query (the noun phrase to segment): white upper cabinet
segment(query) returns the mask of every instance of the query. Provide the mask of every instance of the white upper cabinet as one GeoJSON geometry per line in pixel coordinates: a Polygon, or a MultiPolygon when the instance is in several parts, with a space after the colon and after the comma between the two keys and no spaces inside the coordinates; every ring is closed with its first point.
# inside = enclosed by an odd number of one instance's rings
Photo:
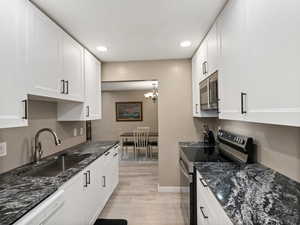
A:
{"type": "Polygon", "coordinates": [[[28,57],[29,61],[28,72],[28,76],[31,80],[31,87],[28,94],[39,96],[74,101],[79,102],[83,102],[84,98],[83,55],[83,48],[50,19],[37,8],[33,5],[29,3],[28,15],[29,13],[28,42],[28,57]]]}
{"type": "Polygon", "coordinates": [[[207,59],[206,61],[207,53],[207,47],[206,42],[203,42],[195,54],[192,59],[192,91],[193,111],[193,117],[217,117],[218,115],[216,111],[205,111],[201,110],[200,85],[199,87],[200,82],[208,77],[206,72],[207,59]]]}
{"type": "Polygon", "coordinates": [[[62,76],[66,86],[65,93],[65,98],[69,100],[78,101],[84,101],[84,82],[83,59],[83,54],[84,50],[83,47],[74,40],[66,33],[62,32],[62,70],[62,76]]]}
{"type": "Polygon", "coordinates": [[[238,0],[236,1],[229,1],[218,19],[217,26],[217,37],[220,35],[219,81],[220,91],[220,118],[225,119],[293,126],[300,126],[300,92],[299,85],[300,81],[298,61],[300,32],[299,29],[295,29],[300,23],[300,13],[299,15],[300,2],[295,0],[288,0],[283,3],[279,0],[267,0],[263,1],[255,0],[238,0]]]}
{"type": "Polygon", "coordinates": [[[199,88],[200,76],[202,75],[200,58],[199,56],[200,54],[199,48],[192,59],[192,93],[193,111],[193,116],[196,117],[200,117],[200,93],[199,88]]]}
{"type": "Polygon", "coordinates": [[[58,121],[79,121],[96,120],[101,119],[102,114],[101,113],[101,63],[91,54],[86,50],[84,52],[84,80],[83,84],[85,84],[85,90],[84,103],[66,102],[58,102],[58,121]]]}
{"type": "Polygon", "coordinates": [[[208,75],[210,75],[218,70],[218,50],[217,31],[217,26],[218,25],[214,24],[208,34],[206,38],[207,42],[207,67],[208,75]]]}
{"type": "Polygon", "coordinates": [[[26,28],[25,1],[21,0],[0,0],[0,34],[1,38],[0,47],[1,51],[0,56],[1,80],[0,85],[0,128],[27,126],[27,121],[26,117],[27,111],[26,105],[27,97],[26,91],[27,85],[27,79],[25,71],[25,67],[26,59],[25,55],[26,39],[26,28]]]}
{"type": "Polygon", "coordinates": [[[86,91],[85,89],[86,97],[86,103],[87,114],[86,116],[88,120],[94,120],[101,119],[102,115],[101,110],[101,62],[100,62],[91,54],[87,51],[85,51],[85,73],[86,91]]]}
{"type": "Polygon", "coordinates": [[[218,19],[218,31],[220,34],[221,42],[220,46],[219,69],[219,96],[220,100],[219,105],[219,109],[220,113],[219,118],[224,119],[242,120],[244,115],[241,112],[241,95],[244,91],[245,85],[246,66],[245,41],[246,9],[245,11],[246,2],[243,0],[238,0],[236,1],[229,1],[218,19]]]}
{"type": "Polygon", "coordinates": [[[266,0],[262,1],[256,0],[247,0],[247,60],[248,66],[244,72],[243,77],[246,81],[245,89],[247,105],[245,105],[247,113],[246,120],[256,122],[296,126],[300,126],[300,75],[299,58],[300,46],[299,42],[300,38],[300,32],[299,28],[300,22],[300,1],[294,0],[288,0],[283,2],[279,0],[266,0]]]}
{"type": "Polygon", "coordinates": [[[29,3],[28,12],[29,16],[28,39],[28,58],[29,62],[28,69],[28,76],[31,80],[31,87],[29,91],[31,95],[45,96],[43,97],[61,98],[61,93],[64,87],[62,81],[63,77],[62,72],[62,56],[61,52],[62,46],[62,33],[59,27],[55,24],[38,9],[29,3]]]}

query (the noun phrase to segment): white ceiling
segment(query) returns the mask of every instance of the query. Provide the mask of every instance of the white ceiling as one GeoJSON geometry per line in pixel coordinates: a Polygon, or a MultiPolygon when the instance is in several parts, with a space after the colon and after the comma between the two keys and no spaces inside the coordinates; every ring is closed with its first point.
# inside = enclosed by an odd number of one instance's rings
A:
{"type": "Polygon", "coordinates": [[[130,81],[126,82],[102,82],[102,91],[126,91],[145,90],[151,90],[153,89],[153,85],[154,83],[157,87],[158,85],[158,81],[130,81]]]}
{"type": "Polygon", "coordinates": [[[227,0],[75,0],[31,0],[45,11],[103,61],[153,60],[158,59],[187,58],[191,57],[193,53],[227,0]],[[179,43],[184,40],[191,40],[192,46],[188,48],[183,48],[179,47],[179,43]],[[108,52],[102,53],[97,51],[96,47],[101,45],[108,46],[108,52]]]}

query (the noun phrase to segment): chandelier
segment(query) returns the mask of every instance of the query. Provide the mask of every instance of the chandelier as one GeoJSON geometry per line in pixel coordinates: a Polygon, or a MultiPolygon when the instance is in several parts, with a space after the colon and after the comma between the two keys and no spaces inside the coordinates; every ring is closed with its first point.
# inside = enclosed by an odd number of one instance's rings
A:
{"type": "Polygon", "coordinates": [[[149,92],[145,94],[144,95],[146,99],[151,99],[155,102],[157,100],[158,96],[158,85],[154,83],[152,84],[153,86],[152,92],[149,92]]]}

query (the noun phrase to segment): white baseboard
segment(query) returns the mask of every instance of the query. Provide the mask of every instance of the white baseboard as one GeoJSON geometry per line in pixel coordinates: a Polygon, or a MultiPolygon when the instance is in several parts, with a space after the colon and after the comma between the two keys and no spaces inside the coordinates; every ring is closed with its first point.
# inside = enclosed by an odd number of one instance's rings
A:
{"type": "Polygon", "coordinates": [[[183,192],[187,192],[188,191],[188,187],[174,186],[160,186],[158,183],[158,192],[167,193],[179,193],[183,191],[183,192]]]}

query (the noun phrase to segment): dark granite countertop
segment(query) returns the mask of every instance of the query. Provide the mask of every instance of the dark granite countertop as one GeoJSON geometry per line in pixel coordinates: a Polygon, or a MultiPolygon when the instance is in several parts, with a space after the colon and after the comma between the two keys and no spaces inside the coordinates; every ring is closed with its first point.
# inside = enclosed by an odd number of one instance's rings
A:
{"type": "Polygon", "coordinates": [[[101,141],[103,142],[85,143],[69,148],[55,155],[46,158],[41,161],[39,165],[35,164],[29,164],[15,169],[4,174],[0,175],[0,225],[8,225],[12,224],[56,191],[66,182],[72,178],[76,174],[81,171],[111,148],[119,142],[115,141],[101,141]],[[82,161],[76,164],[71,168],[61,173],[54,177],[33,177],[25,174],[28,172],[38,167],[51,162],[59,154],[70,154],[74,155],[91,154],[82,161]]]}
{"type": "Polygon", "coordinates": [[[281,174],[271,169],[258,164],[249,164],[245,166],[238,166],[234,163],[218,162],[205,162],[196,164],[196,168],[201,174],[233,223],[235,225],[300,225],[300,183],[296,182],[281,174]]]}

